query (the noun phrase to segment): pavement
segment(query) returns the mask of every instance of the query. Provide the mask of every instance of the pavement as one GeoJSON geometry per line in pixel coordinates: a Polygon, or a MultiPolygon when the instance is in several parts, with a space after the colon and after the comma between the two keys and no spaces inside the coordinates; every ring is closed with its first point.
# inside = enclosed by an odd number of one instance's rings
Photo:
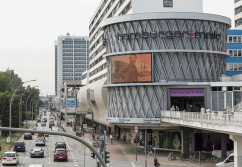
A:
{"type": "MultiPolygon", "coordinates": [[[[110,161],[109,166],[119,167],[124,167],[128,166],[133,167],[144,167],[145,165],[145,156],[144,149],[141,147],[137,147],[137,160],[136,162],[135,149],[135,144],[131,144],[127,143],[123,144],[123,142],[119,141],[114,138],[112,145],[111,143],[108,135],[108,140],[106,146],[106,150],[110,152],[110,161]]],[[[180,160],[169,161],[167,157],[170,151],[158,150],[157,149],[156,156],[156,157],[161,165],[161,167],[215,167],[215,163],[211,163],[209,158],[204,162],[200,164],[199,165],[198,159],[194,160],[196,161],[192,163],[189,161],[178,161],[180,160]]],[[[70,126],[66,126],[64,120],[61,120],[61,125],[64,131],[68,133],[76,134],[76,132],[70,126]]],[[[87,130],[84,136],[84,141],[85,139],[88,143],[92,144],[93,141],[91,137],[93,131],[91,127],[88,128],[92,130],[87,130]]],[[[152,154],[148,156],[147,157],[147,167],[153,167],[154,158],[152,154]]],[[[86,154],[88,156],[90,155],[90,151],[87,151],[86,154]]],[[[177,152],[176,156],[179,158],[180,155],[177,152]]],[[[99,134],[95,134],[95,138],[100,135],[99,134]]],[[[56,113],[53,114],[56,115],[56,113]]]]}

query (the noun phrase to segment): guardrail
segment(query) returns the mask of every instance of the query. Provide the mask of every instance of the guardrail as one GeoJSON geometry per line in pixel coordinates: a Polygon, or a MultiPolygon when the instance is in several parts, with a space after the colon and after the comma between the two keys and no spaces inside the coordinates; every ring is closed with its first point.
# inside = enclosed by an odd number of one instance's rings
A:
{"type": "Polygon", "coordinates": [[[199,121],[215,123],[234,124],[234,125],[238,124],[238,125],[242,126],[242,115],[234,113],[230,114],[223,114],[223,112],[217,112],[215,111],[211,113],[203,113],[205,114],[194,112],[189,112],[171,111],[166,111],[162,110],[161,113],[161,118],[169,118],[186,120],[193,121],[199,121]]]}

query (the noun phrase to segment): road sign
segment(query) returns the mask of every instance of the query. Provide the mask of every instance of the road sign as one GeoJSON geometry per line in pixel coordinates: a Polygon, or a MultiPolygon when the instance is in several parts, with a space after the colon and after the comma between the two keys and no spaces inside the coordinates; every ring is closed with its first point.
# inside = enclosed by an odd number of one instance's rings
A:
{"type": "Polygon", "coordinates": [[[9,136],[7,138],[7,143],[10,143],[11,140],[9,136]]]}
{"type": "Polygon", "coordinates": [[[83,128],[86,129],[87,128],[87,124],[83,124],[83,128]]]}
{"type": "Polygon", "coordinates": [[[100,132],[100,137],[103,136],[102,132],[101,134],[100,132]]]}

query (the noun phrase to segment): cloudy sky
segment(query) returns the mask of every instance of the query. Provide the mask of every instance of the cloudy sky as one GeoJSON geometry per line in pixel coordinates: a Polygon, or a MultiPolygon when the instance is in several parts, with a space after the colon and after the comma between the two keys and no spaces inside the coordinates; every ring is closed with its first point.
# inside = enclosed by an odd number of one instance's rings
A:
{"type": "MultiPolygon", "coordinates": [[[[81,36],[85,36],[89,34],[88,29],[90,20],[98,5],[101,0],[0,0],[0,49],[0,71],[5,71],[7,68],[12,69],[25,81],[35,79],[38,81],[29,84],[33,86],[38,85],[40,90],[44,95],[49,94],[54,94],[54,81],[55,77],[54,70],[54,42],[60,35],[64,35],[68,32],[72,35],[81,36]]],[[[210,13],[217,14],[229,17],[233,20],[233,0],[204,0],[204,13],[210,13]]]]}

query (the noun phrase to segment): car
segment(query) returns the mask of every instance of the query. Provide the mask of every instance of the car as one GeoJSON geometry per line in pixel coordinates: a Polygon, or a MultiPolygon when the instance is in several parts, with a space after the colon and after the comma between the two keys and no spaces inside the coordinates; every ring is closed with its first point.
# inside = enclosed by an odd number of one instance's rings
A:
{"type": "Polygon", "coordinates": [[[18,141],[14,143],[13,147],[13,151],[19,152],[23,151],[21,152],[25,152],[25,143],[22,141],[18,141]]]}
{"type": "Polygon", "coordinates": [[[19,158],[18,157],[19,155],[15,152],[6,152],[3,154],[2,163],[3,167],[4,165],[9,164],[17,165],[19,162],[19,158]]]}
{"type": "Polygon", "coordinates": [[[39,133],[35,136],[37,136],[37,138],[43,138],[45,141],[45,134],[41,133],[39,133]]]}
{"type": "Polygon", "coordinates": [[[39,118],[37,118],[37,123],[40,123],[41,121],[41,119],[39,118]]]}
{"type": "Polygon", "coordinates": [[[34,149],[30,151],[30,158],[36,157],[40,157],[44,158],[44,150],[41,148],[34,148],[34,149]]]}
{"type": "Polygon", "coordinates": [[[43,119],[42,117],[42,122],[45,121],[43,122],[47,122],[47,118],[45,117],[43,119]]]}
{"type": "Polygon", "coordinates": [[[45,134],[45,137],[49,137],[49,134],[45,134]]]}
{"type": "Polygon", "coordinates": [[[49,128],[52,128],[50,127],[55,126],[54,122],[50,122],[49,124],[49,128]]]}
{"type": "Polygon", "coordinates": [[[46,122],[41,122],[41,126],[46,126],[46,122]]]}
{"type": "Polygon", "coordinates": [[[30,133],[24,133],[24,140],[30,139],[31,141],[32,139],[32,134],[30,133]]]}
{"type": "Polygon", "coordinates": [[[37,138],[36,141],[35,146],[41,146],[39,145],[44,146],[45,146],[45,139],[41,138],[37,138]]]}
{"type": "Polygon", "coordinates": [[[67,162],[68,161],[68,157],[67,152],[69,152],[65,150],[67,149],[56,149],[54,152],[53,150],[54,154],[54,162],[57,160],[63,160],[67,162]]]}
{"type": "Polygon", "coordinates": [[[44,165],[42,164],[30,164],[29,167],[44,167],[44,165]]]}
{"type": "Polygon", "coordinates": [[[231,153],[225,160],[216,164],[216,167],[230,167],[234,166],[234,153],[231,153]]]}
{"type": "Polygon", "coordinates": [[[51,117],[50,116],[49,121],[54,121],[54,119],[55,118],[51,117]]]}
{"type": "Polygon", "coordinates": [[[59,148],[66,149],[66,143],[64,142],[56,142],[55,145],[55,149],[59,148]]]}

